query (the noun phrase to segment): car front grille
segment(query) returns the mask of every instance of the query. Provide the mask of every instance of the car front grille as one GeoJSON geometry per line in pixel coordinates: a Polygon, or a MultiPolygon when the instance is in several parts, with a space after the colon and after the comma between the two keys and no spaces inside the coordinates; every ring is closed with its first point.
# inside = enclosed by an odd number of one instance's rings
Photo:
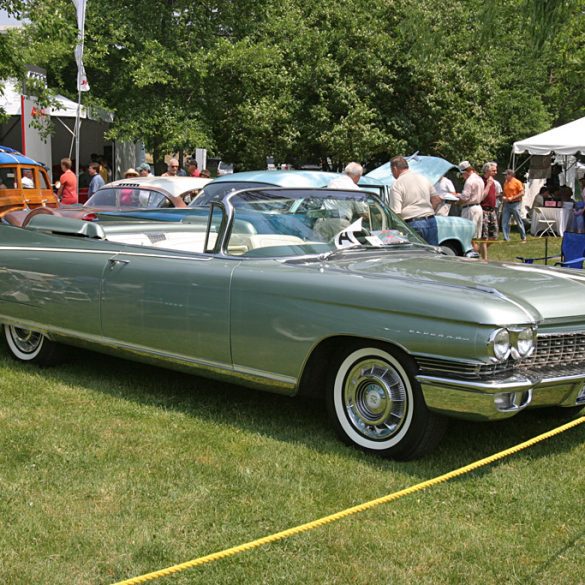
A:
{"type": "Polygon", "coordinates": [[[416,359],[421,373],[443,376],[451,376],[462,379],[481,379],[498,377],[515,372],[537,372],[541,374],[550,372],[558,375],[583,372],[585,368],[585,333],[577,332],[570,333],[542,334],[537,335],[537,347],[533,355],[520,361],[509,359],[505,362],[495,364],[473,363],[421,357],[416,359]]]}
{"type": "Polygon", "coordinates": [[[532,356],[523,360],[519,365],[519,369],[544,369],[555,368],[559,366],[566,367],[573,366],[581,364],[585,365],[585,333],[576,333],[552,334],[542,334],[537,336],[537,348],[532,356]]]}

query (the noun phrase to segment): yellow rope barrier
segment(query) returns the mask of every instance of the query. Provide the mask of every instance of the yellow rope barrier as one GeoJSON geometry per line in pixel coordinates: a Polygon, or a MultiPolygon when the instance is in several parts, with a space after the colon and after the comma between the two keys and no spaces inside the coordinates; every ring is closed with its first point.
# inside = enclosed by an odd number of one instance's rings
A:
{"type": "Polygon", "coordinates": [[[585,415],[563,425],[510,448],[447,473],[396,492],[295,527],[236,546],[163,569],[116,583],[113,585],[135,585],[223,559],[317,528],[392,501],[450,480],[495,462],[584,423],[585,415]]]}

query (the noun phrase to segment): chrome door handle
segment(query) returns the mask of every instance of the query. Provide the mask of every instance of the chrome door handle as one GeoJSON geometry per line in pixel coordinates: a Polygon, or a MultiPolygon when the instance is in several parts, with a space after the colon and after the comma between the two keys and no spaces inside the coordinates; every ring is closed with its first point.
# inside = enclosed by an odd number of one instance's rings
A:
{"type": "Polygon", "coordinates": [[[126,265],[130,263],[130,261],[128,260],[123,260],[114,258],[110,258],[108,261],[110,265],[110,269],[112,269],[116,266],[121,265],[126,265]]]}

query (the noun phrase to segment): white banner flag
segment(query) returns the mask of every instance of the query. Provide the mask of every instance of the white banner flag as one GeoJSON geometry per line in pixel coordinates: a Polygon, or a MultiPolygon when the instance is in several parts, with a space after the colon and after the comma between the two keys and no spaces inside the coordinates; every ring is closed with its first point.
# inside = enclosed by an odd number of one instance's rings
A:
{"type": "Polygon", "coordinates": [[[78,72],[77,87],[78,91],[89,91],[90,87],[88,81],[83,63],[84,37],[85,14],[86,10],[86,0],[72,0],[77,12],[78,34],[78,43],[75,49],[75,56],[78,68],[78,72]]]}

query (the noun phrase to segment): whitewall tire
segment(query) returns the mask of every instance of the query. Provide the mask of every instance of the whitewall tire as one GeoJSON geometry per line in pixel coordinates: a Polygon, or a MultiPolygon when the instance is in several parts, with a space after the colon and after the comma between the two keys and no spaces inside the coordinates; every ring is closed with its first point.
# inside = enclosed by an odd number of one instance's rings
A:
{"type": "Polygon", "coordinates": [[[413,459],[426,453],[436,446],[444,433],[447,420],[427,410],[420,387],[414,376],[416,368],[413,360],[401,352],[390,347],[362,346],[353,346],[339,353],[331,376],[328,395],[328,410],[333,423],[343,441],[365,450],[398,459],[413,459]]]}
{"type": "Polygon", "coordinates": [[[61,346],[58,344],[49,340],[44,334],[17,326],[4,324],[4,332],[7,344],[11,354],[16,360],[27,363],[33,363],[37,365],[46,366],[51,365],[60,361],[61,353],[61,346]]]}

